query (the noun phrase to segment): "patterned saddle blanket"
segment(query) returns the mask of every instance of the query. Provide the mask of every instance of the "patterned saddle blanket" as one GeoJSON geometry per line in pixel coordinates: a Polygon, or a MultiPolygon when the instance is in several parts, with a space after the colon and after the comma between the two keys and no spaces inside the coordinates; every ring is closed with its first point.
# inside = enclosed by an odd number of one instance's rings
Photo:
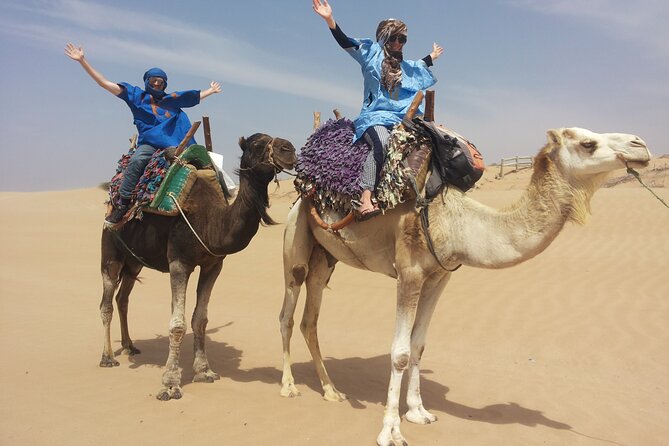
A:
{"type": "MultiPolygon", "coordinates": [[[[344,117],[338,120],[330,119],[312,134],[300,151],[295,169],[297,173],[295,184],[297,191],[304,197],[311,195],[317,209],[321,212],[329,209],[345,214],[355,207],[355,201],[359,199],[362,191],[360,186],[364,162],[371,148],[363,139],[353,142],[355,132],[353,122],[344,117]]],[[[407,131],[398,125],[392,132],[389,140],[388,149],[375,192],[375,196],[380,208],[385,211],[393,208],[407,199],[415,197],[414,190],[412,185],[419,170],[426,171],[432,146],[429,138],[417,133],[407,131]],[[414,160],[421,166],[407,160],[413,155],[414,160]],[[418,158],[414,154],[421,154],[418,158]]]]}
{"type": "MultiPolygon", "coordinates": [[[[156,150],[146,167],[143,174],[135,188],[132,197],[135,204],[135,213],[133,217],[141,219],[143,212],[157,213],[163,215],[177,215],[179,211],[171,196],[176,199],[180,206],[184,203],[197,177],[197,170],[211,170],[212,176],[217,177],[206,147],[196,144],[190,146],[177,158],[171,164],[166,155],[166,149],[156,150]]],[[[117,205],[120,200],[119,190],[123,179],[123,172],[135,150],[134,146],[124,155],[119,160],[116,172],[110,183],[109,190],[109,202],[117,205]]]]}

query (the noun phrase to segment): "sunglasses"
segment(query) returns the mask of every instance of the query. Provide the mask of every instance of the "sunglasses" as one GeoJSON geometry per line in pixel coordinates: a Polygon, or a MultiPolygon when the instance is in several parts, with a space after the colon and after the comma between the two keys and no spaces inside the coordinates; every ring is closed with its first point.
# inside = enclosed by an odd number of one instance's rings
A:
{"type": "Polygon", "coordinates": [[[148,82],[149,80],[149,84],[153,85],[154,84],[162,85],[166,82],[165,81],[163,78],[159,77],[149,77],[148,82]]]}
{"type": "Polygon", "coordinates": [[[408,36],[400,34],[402,35],[394,35],[389,37],[388,42],[393,43],[397,41],[398,42],[401,44],[405,44],[407,41],[407,37],[408,36]]]}

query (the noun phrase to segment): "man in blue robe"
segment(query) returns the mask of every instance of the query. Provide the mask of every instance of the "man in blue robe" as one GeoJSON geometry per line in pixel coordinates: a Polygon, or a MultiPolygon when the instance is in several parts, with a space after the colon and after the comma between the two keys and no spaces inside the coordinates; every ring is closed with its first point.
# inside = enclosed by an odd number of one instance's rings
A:
{"type": "MultiPolygon", "coordinates": [[[[115,83],[108,80],[90,65],[86,59],[82,48],[69,43],[64,50],[70,58],[78,62],[96,83],[109,92],[126,102],[132,113],[134,123],[138,131],[137,147],[130,159],[123,173],[123,181],[120,187],[120,204],[116,205],[105,221],[113,226],[123,219],[132,202],[132,193],[152,155],[157,150],[179,145],[186,135],[191,126],[190,120],[182,108],[193,107],[210,95],[221,92],[220,83],[212,81],[209,88],[205,90],[192,90],[169,93],[164,92],[167,86],[167,74],[159,68],[152,68],[146,71],[143,77],[145,89],[125,83],[115,83]]],[[[194,145],[195,141],[192,137],[189,143],[194,145]]]]}

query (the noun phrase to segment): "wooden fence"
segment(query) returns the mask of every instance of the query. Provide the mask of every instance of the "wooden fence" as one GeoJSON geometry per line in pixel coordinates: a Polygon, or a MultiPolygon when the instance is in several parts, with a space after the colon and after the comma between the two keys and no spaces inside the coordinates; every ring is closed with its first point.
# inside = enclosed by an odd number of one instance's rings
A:
{"type": "Polygon", "coordinates": [[[505,171],[505,167],[512,168],[506,171],[517,171],[521,168],[531,168],[533,164],[533,156],[517,156],[515,157],[502,159],[500,165],[500,170],[497,178],[503,178],[505,171]]]}

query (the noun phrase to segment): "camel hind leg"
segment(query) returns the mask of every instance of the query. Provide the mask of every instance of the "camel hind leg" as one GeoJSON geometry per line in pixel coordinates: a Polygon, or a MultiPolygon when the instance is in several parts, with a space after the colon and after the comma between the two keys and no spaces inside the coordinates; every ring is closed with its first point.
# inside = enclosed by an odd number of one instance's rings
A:
{"type": "Polygon", "coordinates": [[[307,295],[302,322],[300,327],[310,352],[323,389],[323,396],[326,401],[342,401],[347,399],[346,395],[338,391],[331,380],[324,365],[317,334],[317,324],[324,290],[335,268],[336,260],[331,256],[320,246],[316,246],[313,250],[309,263],[309,274],[306,280],[307,295]]]}
{"type": "Polygon", "coordinates": [[[293,397],[301,395],[295,385],[291,369],[290,346],[294,323],[294,313],[302,285],[309,273],[309,260],[314,244],[313,237],[309,229],[306,213],[302,201],[298,201],[289,213],[284,234],[283,252],[284,280],[285,287],[283,304],[279,318],[283,347],[283,366],[281,395],[285,397],[293,397]]]}
{"type": "Polygon", "coordinates": [[[124,353],[131,355],[140,354],[140,350],[133,345],[129,332],[127,315],[128,315],[129,296],[137,280],[137,277],[142,268],[142,265],[130,266],[127,262],[123,268],[121,274],[121,284],[118,292],[116,296],[116,301],[119,314],[121,333],[121,343],[124,353]]]}
{"type": "Polygon", "coordinates": [[[122,263],[118,262],[109,262],[104,264],[102,269],[103,287],[103,294],[100,306],[101,319],[103,324],[103,350],[100,362],[100,367],[109,367],[120,366],[119,362],[115,360],[111,342],[111,321],[113,317],[113,297],[120,280],[120,274],[122,267],[122,263]]]}
{"type": "Polygon", "coordinates": [[[119,366],[119,362],[115,360],[111,342],[111,321],[113,317],[113,299],[115,291],[119,285],[124,263],[122,254],[116,248],[113,241],[113,235],[107,230],[103,230],[101,240],[101,272],[103,284],[103,292],[100,307],[101,318],[103,325],[103,350],[100,362],[100,367],[110,367],[119,366]]]}

